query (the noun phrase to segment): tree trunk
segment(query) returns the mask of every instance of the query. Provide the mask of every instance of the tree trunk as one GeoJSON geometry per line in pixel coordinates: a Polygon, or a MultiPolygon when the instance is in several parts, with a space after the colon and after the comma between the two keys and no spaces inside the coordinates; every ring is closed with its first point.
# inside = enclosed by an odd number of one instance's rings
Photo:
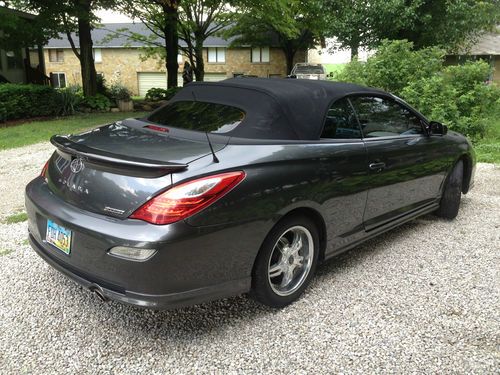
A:
{"type": "Polygon", "coordinates": [[[290,75],[292,70],[294,66],[294,59],[296,52],[296,50],[294,49],[290,49],[286,48],[282,51],[284,51],[286,60],[286,67],[287,75],[290,75]]]}
{"type": "Polygon", "coordinates": [[[196,64],[194,68],[195,78],[196,76],[196,81],[204,81],[204,70],[203,49],[203,42],[204,42],[203,38],[196,38],[195,43],[194,50],[195,48],[195,56],[196,64]]]}
{"type": "Polygon", "coordinates": [[[351,51],[351,61],[356,61],[358,60],[359,50],[359,44],[357,43],[352,43],[350,47],[351,51]]]}
{"type": "Polygon", "coordinates": [[[166,24],[164,32],[165,36],[166,65],[167,73],[167,88],[178,87],[178,69],[179,67],[177,58],[179,53],[178,40],[178,5],[176,1],[171,1],[169,5],[163,4],[163,11],[165,16],[166,24]]]}
{"type": "Polygon", "coordinates": [[[91,36],[91,29],[92,29],[90,21],[91,15],[91,0],[78,0],[78,31],[80,47],[80,60],[82,79],[83,92],[85,96],[94,96],[97,92],[97,78],[93,55],[93,44],[91,36]]]}

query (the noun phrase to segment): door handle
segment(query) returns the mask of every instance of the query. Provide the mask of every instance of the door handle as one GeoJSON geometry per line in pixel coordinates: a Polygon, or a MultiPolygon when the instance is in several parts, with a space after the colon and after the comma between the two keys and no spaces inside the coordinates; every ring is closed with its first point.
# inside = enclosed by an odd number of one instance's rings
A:
{"type": "Polygon", "coordinates": [[[374,162],[376,163],[371,163],[370,162],[369,167],[371,170],[380,171],[385,168],[386,164],[383,162],[374,162]]]}

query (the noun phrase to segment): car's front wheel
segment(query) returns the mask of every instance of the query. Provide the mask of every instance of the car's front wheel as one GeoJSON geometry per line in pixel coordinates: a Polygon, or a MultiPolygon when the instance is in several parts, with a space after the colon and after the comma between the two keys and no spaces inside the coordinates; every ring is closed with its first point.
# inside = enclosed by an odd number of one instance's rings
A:
{"type": "Polygon", "coordinates": [[[438,216],[449,220],[454,219],[457,215],[459,210],[461,198],[463,179],[463,161],[459,160],[455,165],[453,169],[447,178],[443,190],[443,194],[440,203],[440,208],[434,213],[438,216]]]}
{"type": "Polygon", "coordinates": [[[317,228],[313,221],[304,216],[291,216],[278,223],[269,234],[263,244],[257,257],[253,272],[251,296],[258,301],[271,307],[278,308],[283,307],[298,299],[313,276],[316,268],[319,252],[319,237],[317,228]]]}

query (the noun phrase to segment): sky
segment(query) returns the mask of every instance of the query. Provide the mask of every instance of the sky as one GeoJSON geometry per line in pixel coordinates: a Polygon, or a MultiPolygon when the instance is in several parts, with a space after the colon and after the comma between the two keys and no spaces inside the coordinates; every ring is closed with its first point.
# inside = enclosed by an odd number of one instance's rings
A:
{"type": "Polygon", "coordinates": [[[104,23],[117,23],[132,22],[132,19],[125,15],[118,12],[113,11],[109,10],[103,10],[96,13],[101,18],[101,22],[104,23]]]}

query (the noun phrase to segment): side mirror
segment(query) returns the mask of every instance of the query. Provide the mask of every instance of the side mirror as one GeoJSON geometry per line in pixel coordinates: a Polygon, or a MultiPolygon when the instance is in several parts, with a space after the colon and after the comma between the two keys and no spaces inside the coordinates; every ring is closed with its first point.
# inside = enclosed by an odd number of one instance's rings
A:
{"type": "Polygon", "coordinates": [[[447,126],[435,121],[431,121],[429,125],[430,132],[431,136],[433,134],[442,135],[446,135],[448,131],[448,127],[447,126]]]}

